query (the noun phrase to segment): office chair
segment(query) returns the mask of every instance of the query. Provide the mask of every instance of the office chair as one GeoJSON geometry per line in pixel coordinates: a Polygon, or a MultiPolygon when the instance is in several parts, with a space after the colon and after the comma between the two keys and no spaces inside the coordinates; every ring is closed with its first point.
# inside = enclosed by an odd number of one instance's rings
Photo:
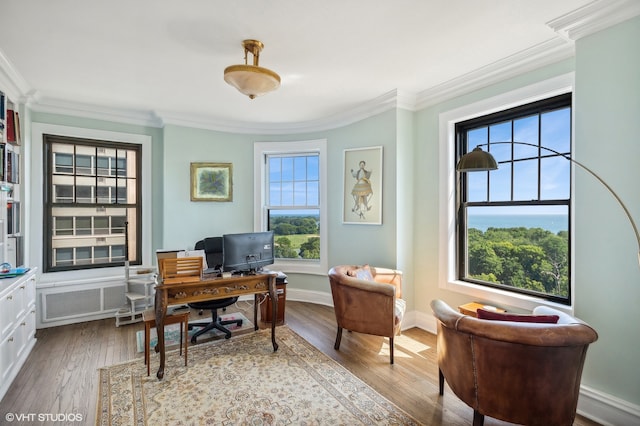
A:
{"type": "MultiPolygon", "coordinates": [[[[197,337],[215,328],[224,333],[226,339],[231,338],[231,331],[223,326],[233,324],[242,325],[242,319],[221,321],[217,314],[218,309],[226,310],[226,307],[234,304],[238,299],[237,295],[236,297],[189,303],[189,307],[200,310],[200,315],[205,310],[210,310],[212,317],[211,322],[198,322],[189,324],[189,329],[193,329],[193,327],[203,327],[199,330],[190,338],[193,344],[197,343],[197,337]]],[[[209,237],[196,242],[194,250],[204,250],[207,263],[208,269],[222,269],[222,262],[223,258],[222,247],[222,237],[209,237]]]]}

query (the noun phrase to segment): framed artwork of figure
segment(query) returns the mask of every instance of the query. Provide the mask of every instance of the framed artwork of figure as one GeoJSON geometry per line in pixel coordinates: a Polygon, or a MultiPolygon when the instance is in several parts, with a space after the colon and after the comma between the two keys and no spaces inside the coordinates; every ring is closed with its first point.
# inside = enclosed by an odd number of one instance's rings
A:
{"type": "Polygon", "coordinates": [[[382,169],[383,151],[382,146],[373,147],[344,149],[344,181],[343,204],[343,224],[357,224],[378,225],[382,224],[382,169]]]}

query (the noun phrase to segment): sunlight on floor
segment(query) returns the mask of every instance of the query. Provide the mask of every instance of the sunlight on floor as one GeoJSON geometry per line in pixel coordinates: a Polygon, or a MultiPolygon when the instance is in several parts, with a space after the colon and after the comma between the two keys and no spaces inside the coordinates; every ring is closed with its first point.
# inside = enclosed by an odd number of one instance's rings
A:
{"type": "MultiPolygon", "coordinates": [[[[424,358],[426,357],[421,354],[433,348],[404,335],[399,335],[394,340],[394,357],[401,357],[408,358],[416,356],[424,358]]],[[[384,343],[381,348],[379,355],[389,356],[389,348],[388,339],[385,339],[384,343]]]]}

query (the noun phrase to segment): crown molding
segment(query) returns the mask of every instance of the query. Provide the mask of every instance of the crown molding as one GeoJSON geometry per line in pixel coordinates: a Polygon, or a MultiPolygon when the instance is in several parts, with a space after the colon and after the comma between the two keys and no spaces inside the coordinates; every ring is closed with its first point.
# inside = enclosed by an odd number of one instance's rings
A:
{"type": "Polygon", "coordinates": [[[150,127],[162,127],[162,120],[153,111],[115,107],[111,107],[65,100],[56,98],[40,96],[36,92],[30,99],[28,103],[29,108],[35,112],[67,115],[84,118],[150,127]]]}
{"type": "Polygon", "coordinates": [[[574,56],[575,51],[573,43],[569,43],[558,36],[547,41],[515,54],[423,91],[418,94],[416,105],[417,109],[422,109],[471,92],[542,67],[574,56]]]}
{"type": "Polygon", "coordinates": [[[574,41],[617,24],[634,17],[640,15],[640,1],[636,0],[600,0],[591,3],[548,22],[547,25],[561,36],[568,40],[574,41]]]}
{"type": "Polygon", "coordinates": [[[168,124],[241,134],[256,134],[271,135],[294,134],[329,130],[346,126],[395,108],[402,107],[409,109],[413,109],[415,105],[415,96],[408,94],[400,94],[397,90],[393,90],[364,103],[359,104],[346,111],[316,120],[300,122],[272,123],[260,123],[222,120],[210,117],[167,111],[157,111],[157,115],[161,117],[164,125],[168,124]]]}
{"type": "Polygon", "coordinates": [[[14,102],[25,103],[25,99],[31,90],[29,85],[16,69],[11,62],[0,49],[0,86],[7,97],[14,102]]]}

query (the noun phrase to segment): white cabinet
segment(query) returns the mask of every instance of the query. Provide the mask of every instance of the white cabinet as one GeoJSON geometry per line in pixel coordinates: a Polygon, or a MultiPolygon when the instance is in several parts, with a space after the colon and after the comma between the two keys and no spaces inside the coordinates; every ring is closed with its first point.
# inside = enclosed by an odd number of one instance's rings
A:
{"type": "Polygon", "coordinates": [[[36,304],[36,270],[31,270],[25,274],[16,278],[0,280],[0,399],[2,399],[35,344],[36,304]]]}

